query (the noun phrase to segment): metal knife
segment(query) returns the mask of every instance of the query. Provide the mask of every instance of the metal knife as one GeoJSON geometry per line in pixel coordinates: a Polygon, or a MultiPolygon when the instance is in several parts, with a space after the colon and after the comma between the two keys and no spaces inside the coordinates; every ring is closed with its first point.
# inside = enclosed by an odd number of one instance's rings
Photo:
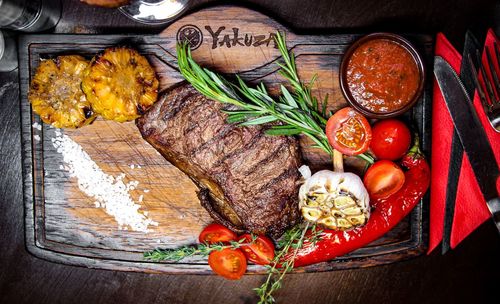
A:
{"type": "Polygon", "coordinates": [[[500,175],[500,171],[485,132],[480,122],[474,107],[468,96],[465,88],[460,79],[451,66],[441,56],[436,56],[434,62],[434,73],[448,109],[450,113],[453,123],[472,168],[481,191],[485,199],[499,233],[500,233],[500,199],[496,189],[496,182],[500,175]]]}
{"type": "MultiPolygon", "coordinates": [[[[463,149],[456,130],[453,128],[453,132],[451,145],[450,160],[448,173],[448,181],[446,190],[445,209],[443,233],[441,250],[444,255],[450,248],[452,227],[453,223],[456,198],[458,187],[458,181],[462,165],[463,149]]],[[[472,74],[473,70],[468,59],[469,54],[474,54],[476,50],[480,48],[480,44],[470,30],[466,32],[460,71],[460,78],[467,92],[467,94],[471,100],[475,90],[475,85],[472,74]]]]}

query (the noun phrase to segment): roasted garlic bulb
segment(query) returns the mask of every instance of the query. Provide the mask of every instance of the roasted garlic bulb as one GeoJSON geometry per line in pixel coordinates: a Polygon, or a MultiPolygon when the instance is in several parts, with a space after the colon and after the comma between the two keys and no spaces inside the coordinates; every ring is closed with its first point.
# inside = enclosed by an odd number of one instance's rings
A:
{"type": "Polygon", "coordinates": [[[159,82],[157,78],[154,70],[150,65],[146,58],[139,54],[136,50],[125,47],[110,47],[94,57],[86,71],[82,83],[82,88],[96,113],[107,119],[121,122],[133,120],[142,115],[157,99],[159,82]]]}
{"type": "Polygon", "coordinates": [[[304,218],[309,221],[317,223],[327,228],[331,229],[344,230],[363,225],[368,221],[370,213],[369,206],[369,196],[360,178],[356,175],[352,173],[336,172],[325,170],[320,171],[311,176],[308,169],[301,168],[301,171],[306,179],[299,191],[299,207],[304,218]]]}
{"type": "Polygon", "coordinates": [[[83,57],[76,55],[69,55],[41,61],[31,82],[28,97],[33,109],[41,118],[43,122],[53,125],[58,128],[77,128],[90,123],[95,119],[95,115],[89,102],[81,89],[81,84],[84,71],[88,65],[88,61],[83,57]]]}

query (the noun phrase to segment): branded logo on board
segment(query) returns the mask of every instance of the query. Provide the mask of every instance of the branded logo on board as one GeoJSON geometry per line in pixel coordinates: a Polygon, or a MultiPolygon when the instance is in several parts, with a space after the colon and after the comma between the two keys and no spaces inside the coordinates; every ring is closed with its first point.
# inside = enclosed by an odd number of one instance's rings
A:
{"type": "Polygon", "coordinates": [[[187,42],[192,50],[196,49],[200,46],[203,41],[203,35],[201,31],[197,26],[193,25],[184,25],[178,30],[177,35],[177,42],[179,43],[183,42],[187,42]]]}
{"type": "MultiPolygon", "coordinates": [[[[275,38],[275,33],[259,34],[258,35],[246,33],[244,34],[240,33],[240,28],[234,27],[227,31],[225,26],[221,26],[215,29],[208,25],[204,26],[207,36],[211,38],[209,42],[212,49],[227,47],[225,48],[239,47],[260,47],[262,46],[278,48],[274,38],[275,38]]],[[[187,41],[189,44],[192,50],[197,49],[203,41],[203,33],[196,25],[184,25],[177,31],[177,41],[180,42],[187,41]]]]}

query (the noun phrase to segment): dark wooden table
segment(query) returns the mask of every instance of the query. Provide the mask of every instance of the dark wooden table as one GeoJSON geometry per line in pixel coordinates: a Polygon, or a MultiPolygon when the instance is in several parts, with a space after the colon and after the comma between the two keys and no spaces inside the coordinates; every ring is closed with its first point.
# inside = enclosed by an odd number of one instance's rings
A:
{"type": "MultiPolygon", "coordinates": [[[[175,275],[155,275],[97,270],[59,265],[33,257],[25,251],[22,194],[18,74],[16,70],[10,73],[0,73],[0,245],[0,303],[256,303],[252,289],[262,282],[264,276],[246,276],[238,282],[228,281],[216,276],[175,275]]],[[[288,275],[282,290],[276,294],[281,303],[466,303],[498,302],[498,276],[500,272],[500,240],[492,223],[485,223],[455,250],[443,256],[437,252],[408,261],[372,268],[321,273],[288,275]]],[[[380,30],[432,33],[442,30],[459,49],[466,29],[471,28],[482,34],[489,25],[500,34],[500,0],[454,1],[413,0],[389,1],[313,1],[295,0],[285,1],[259,0],[240,2],[274,17],[299,32],[369,32],[380,30]]],[[[54,31],[60,33],[153,33],[161,31],[164,26],[145,26],[134,22],[121,15],[118,11],[85,6],[74,0],[64,1],[63,16],[54,31]]],[[[190,2],[190,10],[220,2],[206,0],[190,2]]]]}

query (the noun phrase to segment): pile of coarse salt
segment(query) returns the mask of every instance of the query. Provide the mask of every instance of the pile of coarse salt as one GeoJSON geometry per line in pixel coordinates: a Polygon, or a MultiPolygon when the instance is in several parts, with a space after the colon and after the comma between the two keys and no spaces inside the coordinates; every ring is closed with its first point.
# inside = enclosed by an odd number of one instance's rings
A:
{"type": "Polygon", "coordinates": [[[148,225],[158,226],[158,223],[147,216],[147,211],[142,213],[138,211],[141,205],[135,203],[132,199],[129,192],[137,187],[139,181],[132,181],[126,184],[122,181],[126,174],[120,174],[116,178],[103,172],[100,168],[81,147],[81,146],[66,135],[62,134],[59,130],[55,130],[56,137],[52,138],[52,142],[58,153],[61,153],[66,164],[63,168],[69,172],[71,177],[76,177],[80,190],[96,200],[95,205],[97,207],[105,208],[106,213],[114,217],[118,224],[118,228],[122,230],[128,230],[129,226],[134,231],[148,232],[148,225]]]}

